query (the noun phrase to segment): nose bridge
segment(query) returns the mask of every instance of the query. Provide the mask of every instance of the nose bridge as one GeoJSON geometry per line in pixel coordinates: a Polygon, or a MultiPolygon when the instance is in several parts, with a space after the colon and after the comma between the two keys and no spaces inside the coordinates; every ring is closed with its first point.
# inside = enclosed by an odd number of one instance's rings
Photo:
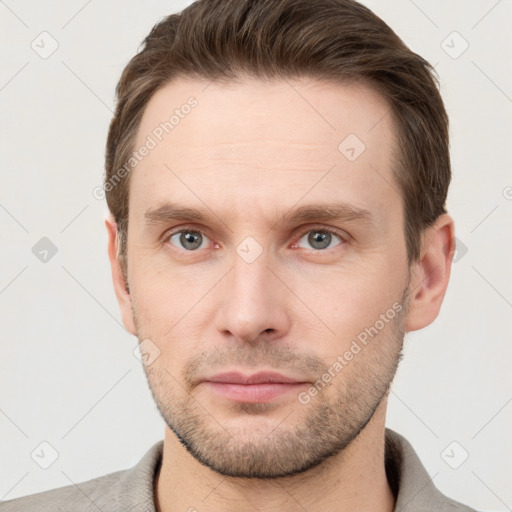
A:
{"type": "Polygon", "coordinates": [[[264,251],[262,247],[259,254],[256,253],[257,250],[250,241],[244,241],[237,248],[237,253],[233,260],[233,270],[231,273],[232,284],[235,294],[240,295],[240,299],[246,297],[250,299],[264,295],[268,284],[270,271],[268,267],[269,265],[269,251],[264,251]]]}
{"type": "Polygon", "coordinates": [[[217,317],[217,329],[225,334],[229,333],[240,340],[249,341],[255,340],[261,333],[270,329],[281,334],[286,327],[287,319],[284,297],[275,277],[270,269],[271,261],[270,252],[256,245],[255,240],[246,239],[237,248],[233,258],[233,267],[226,280],[222,291],[223,297],[217,317]]]}

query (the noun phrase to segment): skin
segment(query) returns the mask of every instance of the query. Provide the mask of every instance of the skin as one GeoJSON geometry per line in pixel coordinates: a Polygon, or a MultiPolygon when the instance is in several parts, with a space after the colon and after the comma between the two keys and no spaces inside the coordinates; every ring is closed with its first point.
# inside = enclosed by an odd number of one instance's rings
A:
{"type": "Polygon", "coordinates": [[[135,146],[141,147],[149,133],[192,95],[199,103],[132,171],[129,202],[127,290],[117,255],[116,224],[112,217],[106,221],[114,286],[126,328],[141,341],[149,339],[161,354],[144,369],[156,403],[166,423],[163,460],[155,488],[158,511],[275,511],[394,510],[394,499],[384,470],[384,432],[388,391],[400,357],[404,333],[426,327],[437,317],[447,288],[455,246],[453,219],[445,213],[424,233],[420,259],[409,268],[404,235],[403,203],[391,173],[395,131],[386,101],[366,86],[304,80],[264,82],[250,79],[228,84],[180,78],[154,93],[144,113],[135,146]],[[294,391],[260,404],[238,403],[218,394],[199,380],[222,371],[238,371],[248,374],[271,369],[304,382],[299,391],[307,391],[367,327],[372,326],[396,303],[403,309],[305,405],[294,391]],[[289,223],[286,216],[294,207],[342,202],[370,211],[372,224],[357,219],[289,223]],[[167,200],[191,208],[206,208],[209,218],[204,221],[168,220],[148,225],[144,215],[167,200]],[[363,141],[367,149],[352,163],[337,148],[349,133],[363,141]],[[204,233],[199,248],[191,250],[175,231],[192,228],[204,233]],[[324,228],[334,233],[322,249],[312,236],[324,228]],[[240,243],[251,255],[257,246],[262,253],[250,263],[236,250],[240,243]],[[251,236],[259,245],[244,245],[251,236]]]}

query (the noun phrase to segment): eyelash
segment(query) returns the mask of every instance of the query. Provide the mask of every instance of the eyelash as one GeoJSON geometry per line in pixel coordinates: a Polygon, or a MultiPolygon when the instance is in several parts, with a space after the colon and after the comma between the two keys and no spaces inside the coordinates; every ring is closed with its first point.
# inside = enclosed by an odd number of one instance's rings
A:
{"type": "MultiPolygon", "coordinates": [[[[306,234],[315,231],[332,234],[340,238],[342,242],[337,245],[342,245],[347,242],[349,238],[347,234],[338,231],[331,228],[327,228],[322,226],[309,226],[308,228],[303,230],[298,235],[294,235],[299,238],[296,243],[306,234]]],[[[167,231],[162,237],[164,242],[168,242],[173,235],[188,231],[195,232],[205,236],[209,238],[208,234],[204,231],[193,226],[186,226],[180,226],[179,229],[167,231]]],[[[326,252],[334,248],[328,249],[309,249],[317,253],[326,252]]],[[[198,252],[196,251],[185,251],[188,252],[198,252]]]]}

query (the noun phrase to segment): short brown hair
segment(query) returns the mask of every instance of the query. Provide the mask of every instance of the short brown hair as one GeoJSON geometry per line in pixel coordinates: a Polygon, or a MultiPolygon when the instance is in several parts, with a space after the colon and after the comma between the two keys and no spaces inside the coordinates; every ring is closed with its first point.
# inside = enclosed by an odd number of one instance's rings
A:
{"type": "Polygon", "coordinates": [[[156,24],[142,43],[140,51],[128,62],[116,87],[117,105],[109,130],[106,148],[105,181],[104,185],[108,206],[118,225],[119,257],[126,277],[126,252],[130,173],[121,174],[124,178],[112,186],[117,171],[124,167],[134,150],[134,143],[144,110],[154,93],[177,77],[201,78],[230,81],[246,76],[258,79],[270,79],[307,77],[338,82],[359,81],[378,91],[387,101],[395,124],[397,144],[393,174],[403,200],[405,222],[404,231],[409,263],[416,261],[420,254],[421,234],[443,213],[451,175],[449,148],[448,119],[438,88],[438,81],[433,67],[424,59],[410,50],[385,22],[355,0],[198,0],[181,12],[167,16],[156,24]]]}

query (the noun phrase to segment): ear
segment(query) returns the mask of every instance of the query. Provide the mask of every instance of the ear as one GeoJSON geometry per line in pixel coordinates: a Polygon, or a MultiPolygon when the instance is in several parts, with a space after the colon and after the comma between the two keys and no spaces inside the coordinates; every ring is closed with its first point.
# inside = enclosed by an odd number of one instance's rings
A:
{"type": "Polygon", "coordinates": [[[422,329],[432,323],[438,315],[443,301],[448,284],[450,275],[452,260],[456,249],[455,245],[454,220],[447,214],[442,214],[433,225],[425,231],[422,241],[419,260],[413,264],[411,270],[410,297],[410,305],[406,320],[406,332],[422,329]]]}
{"type": "Polygon", "coordinates": [[[131,304],[131,298],[126,285],[118,255],[118,243],[117,224],[112,216],[111,214],[105,221],[108,234],[108,253],[111,266],[112,276],[115,293],[119,304],[123,323],[126,329],[133,335],[137,335],[131,304]]]}

